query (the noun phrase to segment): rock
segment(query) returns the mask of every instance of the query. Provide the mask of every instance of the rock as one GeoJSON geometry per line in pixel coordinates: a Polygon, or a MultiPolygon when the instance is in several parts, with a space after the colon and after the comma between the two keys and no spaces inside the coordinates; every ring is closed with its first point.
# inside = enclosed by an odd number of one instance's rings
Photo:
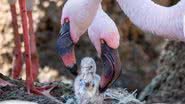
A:
{"type": "Polygon", "coordinates": [[[159,61],[159,65],[158,74],[152,81],[145,89],[141,94],[140,97],[141,100],[145,99],[147,102],[147,104],[156,103],[161,103],[180,104],[184,104],[185,102],[185,96],[184,98],[185,92],[185,80],[183,80],[185,77],[185,60],[184,62],[185,56],[185,43],[181,42],[169,41],[165,46],[162,52],[161,51],[161,56],[159,61]]]}

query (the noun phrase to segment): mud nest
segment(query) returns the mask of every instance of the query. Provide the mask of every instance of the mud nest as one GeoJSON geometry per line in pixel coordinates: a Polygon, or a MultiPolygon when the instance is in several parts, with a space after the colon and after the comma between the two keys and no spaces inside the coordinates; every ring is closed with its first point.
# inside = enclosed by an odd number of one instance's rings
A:
{"type": "MultiPolygon", "coordinates": [[[[72,86],[73,85],[65,84],[63,82],[57,81],[59,82],[44,83],[40,83],[36,82],[35,85],[39,87],[50,85],[51,86],[56,86],[55,88],[51,90],[50,94],[51,94],[53,98],[48,98],[50,97],[40,95],[28,94],[25,87],[24,82],[23,80],[14,80],[1,74],[0,73],[0,78],[12,84],[13,85],[1,86],[0,87],[0,91],[1,95],[0,97],[0,101],[11,100],[21,100],[35,102],[39,104],[59,104],[63,103],[68,104],[77,104],[76,101],[72,86]],[[60,102],[56,102],[56,100],[58,101],[60,102]]],[[[131,94],[125,89],[119,88],[115,88],[117,89],[109,89],[103,94],[104,98],[104,103],[102,104],[144,104],[134,97],[136,96],[135,92],[131,93],[131,94]]]]}

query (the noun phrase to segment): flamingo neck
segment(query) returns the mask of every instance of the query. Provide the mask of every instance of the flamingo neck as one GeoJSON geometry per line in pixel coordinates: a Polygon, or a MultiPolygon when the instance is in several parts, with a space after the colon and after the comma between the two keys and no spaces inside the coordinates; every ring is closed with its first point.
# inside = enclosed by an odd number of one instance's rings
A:
{"type": "MultiPolygon", "coordinates": [[[[91,24],[96,15],[99,8],[100,7],[101,9],[101,5],[100,5],[102,1],[103,0],[81,0],[81,4],[78,5],[80,5],[79,8],[80,8],[78,12],[77,10],[77,13],[72,13],[71,16],[75,22],[74,23],[73,27],[70,29],[73,29],[74,33],[75,34],[71,37],[74,37],[73,40],[76,44],[77,43],[79,39],[85,32],[91,24]]],[[[79,2],[76,0],[75,0],[75,1],[79,2]]]]}
{"type": "Polygon", "coordinates": [[[183,31],[183,17],[185,14],[185,0],[183,0],[179,1],[176,5],[169,7],[167,7],[161,6],[157,4],[150,0],[136,0],[138,1],[132,0],[117,0],[121,8],[124,12],[130,19],[133,23],[142,29],[149,32],[160,35],[160,36],[165,37],[172,39],[179,39],[184,38],[183,31]]]}

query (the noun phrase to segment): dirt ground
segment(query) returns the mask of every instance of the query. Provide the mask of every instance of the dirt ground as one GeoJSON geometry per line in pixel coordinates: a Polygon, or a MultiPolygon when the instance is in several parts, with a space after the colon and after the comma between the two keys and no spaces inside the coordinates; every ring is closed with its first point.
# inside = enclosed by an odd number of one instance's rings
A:
{"type": "MultiPolygon", "coordinates": [[[[158,69],[158,58],[164,42],[164,40],[149,33],[145,33],[143,32],[131,23],[121,10],[115,0],[104,0],[103,5],[104,9],[108,14],[116,23],[118,27],[120,34],[121,38],[120,43],[119,52],[122,64],[122,74],[118,81],[114,85],[113,87],[117,87],[128,88],[129,91],[133,91],[137,89],[139,93],[151,80],[156,74],[156,70],[158,69]]],[[[60,27],[60,20],[62,8],[64,4],[64,0],[36,0],[36,2],[33,13],[34,23],[34,28],[36,33],[37,45],[39,55],[40,63],[40,72],[38,78],[38,82],[62,81],[68,83],[72,83],[70,74],[65,69],[59,60],[55,47],[56,41],[60,27]]],[[[11,22],[11,17],[9,7],[7,0],[1,0],[0,3],[0,72],[5,75],[9,76],[12,69],[12,61],[14,44],[13,43],[13,32],[11,22]]],[[[102,65],[100,60],[97,56],[96,51],[90,42],[88,38],[86,33],[80,40],[76,47],[76,54],[78,61],[78,65],[83,57],[88,56],[93,57],[96,61],[98,69],[98,73],[101,73],[102,65]]],[[[25,89],[21,87],[17,86],[18,87],[9,88],[16,93],[21,93],[16,97],[23,99],[21,94],[26,92],[18,92],[25,89]],[[16,88],[22,89],[18,91],[17,92],[16,88]]],[[[18,14],[19,31],[22,38],[21,20],[20,14],[18,14]]],[[[155,0],[165,4],[170,4],[169,0],[155,0]]],[[[40,97],[40,102],[49,101],[46,98],[40,97]]],[[[24,64],[22,79],[25,79],[25,66],[24,64]]],[[[15,96],[11,96],[11,94],[8,94],[9,98],[16,99],[15,96]]],[[[29,98],[31,101],[38,98],[33,97],[29,98]]],[[[6,91],[6,87],[2,89],[6,91]]],[[[2,96],[0,96],[1,100],[3,100],[2,96]]],[[[17,8],[18,12],[20,10],[17,8]]],[[[21,50],[24,51],[24,48],[21,50]]],[[[58,95],[62,95],[61,93],[58,95]]],[[[68,92],[71,93],[71,91],[68,92]]]]}

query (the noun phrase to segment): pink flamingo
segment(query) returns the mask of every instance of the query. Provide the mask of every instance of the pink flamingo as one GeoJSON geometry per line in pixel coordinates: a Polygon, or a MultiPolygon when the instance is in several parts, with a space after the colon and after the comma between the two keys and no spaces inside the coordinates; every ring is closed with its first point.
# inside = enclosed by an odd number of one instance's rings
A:
{"type": "MultiPolygon", "coordinates": [[[[38,73],[39,63],[36,47],[35,40],[35,36],[33,28],[32,12],[33,4],[33,0],[19,0],[20,11],[22,20],[23,34],[24,44],[25,52],[26,70],[26,84],[27,90],[30,94],[30,91],[37,93],[41,93],[34,87],[34,81],[36,78],[38,73]],[[28,25],[29,23],[29,27],[28,25]]],[[[14,57],[15,57],[13,61],[14,61],[13,69],[12,74],[13,78],[18,79],[21,72],[23,60],[22,61],[23,56],[21,50],[21,43],[20,36],[18,30],[17,18],[16,5],[15,5],[17,0],[8,0],[8,3],[9,1],[11,11],[13,28],[14,32],[14,44],[15,42],[14,57]]],[[[0,85],[3,85],[3,83],[0,83],[0,85]]]]}
{"type": "Polygon", "coordinates": [[[98,52],[99,56],[101,56],[102,60],[104,64],[104,72],[101,77],[100,88],[99,87],[100,92],[101,92],[105,91],[107,87],[111,85],[118,77],[120,73],[120,61],[117,49],[119,45],[119,34],[115,24],[114,23],[103,11],[99,5],[100,5],[102,0],[77,0],[79,1],[73,0],[68,0],[64,6],[62,14],[61,23],[62,27],[60,31],[58,40],[57,41],[57,50],[60,56],[61,60],[69,71],[74,75],[77,75],[77,69],[75,53],[74,48],[75,44],[78,42],[79,38],[83,35],[90,25],[91,25],[91,28],[89,29],[90,37],[98,52]],[[95,16],[97,17],[96,18],[92,25],[91,24],[95,16]],[[102,22],[98,21],[97,18],[103,20],[102,22]],[[100,27],[100,24],[104,24],[107,26],[101,25],[100,27]],[[96,15],[97,11],[99,15],[96,15]],[[105,29],[101,31],[102,30],[105,26],[105,29]],[[105,20],[103,19],[105,16],[105,20]]]}
{"type": "Polygon", "coordinates": [[[185,26],[184,28],[185,22],[185,18],[184,20],[185,12],[185,0],[181,0],[175,5],[170,7],[166,7],[159,5],[155,3],[151,0],[137,0],[137,2],[134,0],[117,0],[117,1],[121,8],[124,12],[130,19],[133,23],[142,29],[146,31],[151,32],[160,36],[166,38],[170,39],[175,40],[185,41],[185,33],[184,35],[185,26]]]}
{"type": "Polygon", "coordinates": [[[59,54],[62,61],[66,67],[73,75],[77,75],[77,69],[75,53],[74,48],[75,44],[78,42],[79,38],[83,35],[90,25],[94,18],[96,14],[98,7],[102,0],[68,0],[64,6],[63,8],[61,20],[61,25],[62,25],[57,42],[57,50],[59,54]]]}
{"type": "Polygon", "coordinates": [[[104,73],[101,77],[100,86],[100,92],[102,92],[106,90],[113,82],[117,80],[121,72],[121,67],[120,60],[118,52],[120,37],[117,27],[113,20],[104,12],[101,5],[100,5],[96,15],[92,23],[88,29],[88,34],[90,39],[97,51],[99,57],[101,56],[102,61],[103,59],[104,69],[104,73]]]}

